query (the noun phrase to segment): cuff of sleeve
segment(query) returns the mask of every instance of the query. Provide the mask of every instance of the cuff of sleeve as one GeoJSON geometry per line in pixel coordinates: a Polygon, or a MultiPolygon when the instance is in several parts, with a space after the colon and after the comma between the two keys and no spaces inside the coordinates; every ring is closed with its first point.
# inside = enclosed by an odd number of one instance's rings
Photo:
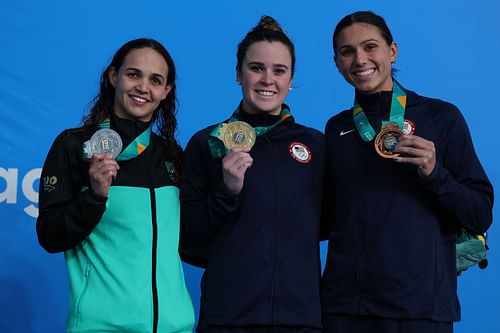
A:
{"type": "Polygon", "coordinates": [[[101,203],[106,203],[107,201],[107,197],[104,197],[97,194],[91,189],[93,188],[89,188],[87,191],[90,197],[94,202],[101,203]]]}
{"type": "Polygon", "coordinates": [[[430,189],[436,193],[439,193],[441,188],[446,184],[447,178],[449,174],[447,170],[443,168],[440,164],[436,162],[436,164],[433,170],[430,175],[422,179],[426,187],[430,189]]]}

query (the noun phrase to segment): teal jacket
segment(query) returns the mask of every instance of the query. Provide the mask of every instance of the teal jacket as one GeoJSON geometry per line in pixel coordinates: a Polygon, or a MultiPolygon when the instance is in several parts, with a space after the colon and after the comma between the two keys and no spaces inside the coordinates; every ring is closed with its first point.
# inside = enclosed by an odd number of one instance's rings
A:
{"type": "MultiPolygon", "coordinates": [[[[96,128],[85,127],[80,129],[66,130],[57,137],[47,156],[42,173],[42,180],[40,184],[40,215],[37,221],[37,231],[40,244],[49,252],[64,251],[70,282],[70,298],[67,325],[67,332],[192,332],[194,321],[193,305],[185,284],[182,266],[178,253],[179,221],[180,217],[178,175],[168,162],[164,141],[152,134],[149,147],[136,158],[119,162],[120,169],[111,187],[107,198],[100,198],[89,189],[88,170],[89,163],[82,159],[82,144],[95,132],[96,128]]],[[[112,118],[111,127],[119,133],[125,146],[146,128],[149,124],[112,118]]]]}

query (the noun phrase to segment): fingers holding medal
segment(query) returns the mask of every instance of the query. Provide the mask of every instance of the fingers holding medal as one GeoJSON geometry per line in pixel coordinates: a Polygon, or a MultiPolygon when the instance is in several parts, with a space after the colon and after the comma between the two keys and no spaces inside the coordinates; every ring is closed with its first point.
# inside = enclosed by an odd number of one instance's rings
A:
{"type": "Polygon", "coordinates": [[[119,168],[119,166],[115,159],[120,153],[122,149],[122,140],[117,132],[108,128],[101,128],[92,135],[91,139],[85,142],[83,146],[83,150],[84,158],[90,160],[89,174],[90,186],[95,193],[103,197],[107,197],[112,181],[117,175],[119,168]]]}
{"type": "Polygon", "coordinates": [[[223,181],[231,192],[236,194],[240,193],[243,187],[245,173],[252,164],[253,160],[249,153],[249,152],[255,143],[256,137],[254,129],[248,124],[242,121],[235,121],[237,122],[225,123],[219,130],[220,133],[218,138],[224,143],[224,145],[228,150],[228,152],[222,161],[223,177],[223,181]]]}
{"type": "Polygon", "coordinates": [[[116,160],[113,159],[112,155],[108,154],[103,154],[95,153],[90,161],[89,174],[90,187],[92,188],[93,192],[102,197],[107,197],[111,184],[113,180],[117,175],[118,171],[120,168],[116,160]]]}
{"type": "Polygon", "coordinates": [[[421,177],[429,176],[433,170],[436,164],[436,150],[433,142],[416,135],[403,135],[400,139],[395,151],[401,155],[393,159],[397,162],[412,164],[418,167],[418,172],[421,177]]]}

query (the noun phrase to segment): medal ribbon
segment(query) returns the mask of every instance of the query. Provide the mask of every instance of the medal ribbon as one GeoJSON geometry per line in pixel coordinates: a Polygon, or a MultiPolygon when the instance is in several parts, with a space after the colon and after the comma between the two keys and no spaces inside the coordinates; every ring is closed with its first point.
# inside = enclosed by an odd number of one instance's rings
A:
{"type": "MultiPolygon", "coordinates": [[[[137,137],[124,149],[122,151],[116,158],[117,161],[123,161],[131,159],[136,157],[142,153],[142,152],[148,148],[150,141],[150,137],[152,129],[152,125],[151,125],[137,137]]],[[[106,128],[110,128],[110,122],[109,117],[99,124],[99,129],[106,128]]]]}
{"type": "MultiPolygon", "coordinates": [[[[219,138],[220,133],[220,129],[225,123],[229,123],[234,122],[239,120],[239,106],[234,112],[229,120],[225,122],[219,124],[209,135],[208,139],[208,143],[212,157],[215,158],[220,158],[224,157],[227,153],[227,149],[224,144],[219,138]]],[[[257,137],[263,135],[279,124],[287,118],[291,117],[291,113],[286,105],[284,105],[281,111],[280,115],[280,119],[275,123],[269,126],[252,127],[254,130],[257,137]]]]}
{"type": "MultiPolygon", "coordinates": [[[[396,123],[402,131],[404,122],[404,116],[406,105],[407,96],[395,80],[393,82],[393,88],[389,121],[382,121],[382,126],[386,126],[390,123],[396,123]]],[[[368,142],[374,139],[377,134],[371,125],[366,115],[357,101],[356,100],[353,110],[353,119],[359,134],[364,141],[368,142]]]]}

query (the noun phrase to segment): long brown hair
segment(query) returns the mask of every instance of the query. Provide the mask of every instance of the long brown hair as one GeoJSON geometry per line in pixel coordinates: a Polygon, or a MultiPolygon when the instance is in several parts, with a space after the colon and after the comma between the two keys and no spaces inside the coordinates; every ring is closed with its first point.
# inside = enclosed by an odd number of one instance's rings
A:
{"type": "Polygon", "coordinates": [[[171,56],[165,47],[159,42],[153,39],[143,38],[139,38],[130,41],[121,46],[115,54],[111,62],[103,72],[100,77],[100,87],[99,92],[90,103],[89,112],[82,118],[83,125],[88,125],[97,124],[108,118],[113,111],[115,93],[115,89],[109,80],[109,71],[113,67],[117,72],[122,65],[127,55],[134,49],[150,48],[158,52],[165,60],[168,66],[167,85],[171,85],[171,90],[165,99],[161,101],[158,107],[153,114],[152,120],[160,137],[166,141],[170,160],[179,164],[181,159],[181,148],[175,138],[175,133],[177,128],[176,111],[177,102],[176,95],[176,72],[175,65],[171,56]]]}

